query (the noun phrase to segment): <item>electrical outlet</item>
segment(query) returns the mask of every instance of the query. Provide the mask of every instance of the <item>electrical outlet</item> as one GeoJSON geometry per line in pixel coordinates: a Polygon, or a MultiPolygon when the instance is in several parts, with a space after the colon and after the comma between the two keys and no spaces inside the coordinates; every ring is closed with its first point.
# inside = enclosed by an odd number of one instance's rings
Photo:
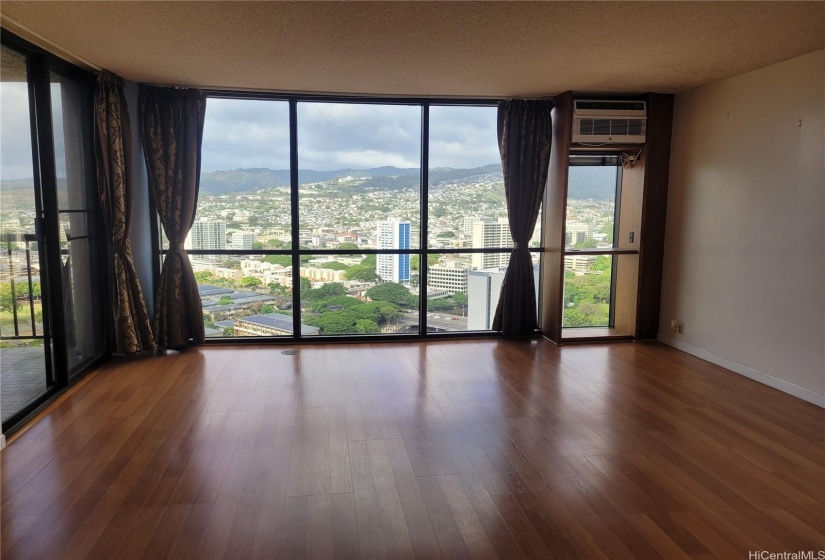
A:
{"type": "Polygon", "coordinates": [[[674,334],[683,334],[683,326],[682,322],[674,319],[672,320],[671,321],[671,333],[674,334]]]}

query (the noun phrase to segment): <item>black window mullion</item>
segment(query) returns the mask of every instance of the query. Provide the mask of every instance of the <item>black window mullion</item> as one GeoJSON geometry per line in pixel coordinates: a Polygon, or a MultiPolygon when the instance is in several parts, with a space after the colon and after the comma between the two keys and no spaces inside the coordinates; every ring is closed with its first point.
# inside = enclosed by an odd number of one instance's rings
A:
{"type": "Polygon", "coordinates": [[[290,189],[291,211],[291,233],[292,243],[291,247],[292,259],[292,301],[293,335],[294,340],[300,340],[302,336],[301,327],[301,317],[300,266],[301,262],[299,249],[300,235],[299,210],[298,204],[299,198],[299,184],[297,122],[297,99],[289,99],[290,161],[290,189]]]}
{"type": "Polygon", "coordinates": [[[48,305],[44,312],[44,334],[48,340],[45,344],[47,354],[46,358],[54,367],[47,371],[49,386],[67,387],[68,383],[68,367],[66,351],[65,325],[62,292],[60,241],[56,170],[51,108],[50,79],[48,64],[44,56],[32,56],[29,60],[29,83],[32,130],[36,142],[34,163],[36,180],[39,176],[38,188],[42,206],[39,218],[43,227],[42,236],[45,247],[46,282],[41,282],[41,306],[47,299],[48,305]]]}
{"type": "Polygon", "coordinates": [[[425,102],[422,105],[421,144],[420,185],[420,208],[419,275],[419,335],[425,336],[427,332],[427,291],[428,237],[428,190],[429,142],[429,103],[425,102]]]}

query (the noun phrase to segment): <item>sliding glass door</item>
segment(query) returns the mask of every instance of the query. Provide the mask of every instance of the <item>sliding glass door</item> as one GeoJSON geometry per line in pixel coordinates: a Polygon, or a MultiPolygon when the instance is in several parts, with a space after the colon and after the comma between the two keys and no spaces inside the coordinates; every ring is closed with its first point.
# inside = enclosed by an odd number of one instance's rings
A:
{"type": "Polygon", "coordinates": [[[0,75],[0,209],[2,252],[0,259],[0,400],[0,413],[4,424],[46,394],[53,383],[47,304],[43,296],[47,265],[43,248],[43,206],[35,164],[37,154],[32,127],[30,72],[33,63],[27,56],[2,45],[0,53],[2,68],[0,75]]]}
{"type": "Polygon", "coordinates": [[[0,119],[0,274],[0,411],[5,432],[92,366],[104,353],[105,304],[102,300],[105,246],[100,231],[91,133],[93,80],[92,76],[18,40],[4,31],[0,63],[0,119]]]}

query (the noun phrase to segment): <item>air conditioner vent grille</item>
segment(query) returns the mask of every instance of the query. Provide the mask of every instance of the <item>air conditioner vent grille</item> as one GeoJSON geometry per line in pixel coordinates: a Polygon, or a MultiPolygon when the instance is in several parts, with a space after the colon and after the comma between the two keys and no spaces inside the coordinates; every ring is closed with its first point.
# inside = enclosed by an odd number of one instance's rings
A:
{"type": "Polygon", "coordinates": [[[574,119],[574,142],[604,142],[627,143],[643,143],[645,138],[646,118],[625,118],[621,117],[605,118],[591,118],[583,117],[574,119]]]}

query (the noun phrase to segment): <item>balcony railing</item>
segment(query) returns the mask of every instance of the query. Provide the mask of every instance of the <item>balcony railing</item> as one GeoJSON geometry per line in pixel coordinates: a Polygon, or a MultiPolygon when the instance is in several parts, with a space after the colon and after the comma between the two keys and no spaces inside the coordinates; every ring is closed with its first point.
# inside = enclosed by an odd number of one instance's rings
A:
{"type": "Polygon", "coordinates": [[[3,254],[0,263],[0,340],[32,340],[43,339],[42,314],[38,255],[36,249],[36,235],[28,233],[2,233],[0,239],[3,254]],[[38,274],[34,274],[33,267],[38,267],[38,274]],[[38,322],[38,312],[41,316],[38,322]]]}

